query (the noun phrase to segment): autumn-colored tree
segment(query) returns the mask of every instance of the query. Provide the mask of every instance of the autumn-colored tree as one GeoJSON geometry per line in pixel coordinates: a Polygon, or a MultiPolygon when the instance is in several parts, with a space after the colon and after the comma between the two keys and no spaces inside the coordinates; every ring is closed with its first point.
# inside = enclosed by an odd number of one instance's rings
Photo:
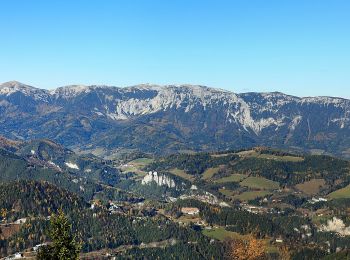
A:
{"type": "Polygon", "coordinates": [[[50,220],[50,228],[49,232],[52,244],[46,246],[42,246],[39,251],[37,257],[38,260],[45,260],[49,259],[56,260],[74,260],[79,259],[79,254],[81,247],[79,243],[77,242],[75,237],[72,233],[71,229],[71,225],[69,222],[62,209],[60,209],[57,215],[53,214],[50,220]]]}
{"type": "Polygon", "coordinates": [[[230,239],[226,240],[227,247],[228,249],[227,256],[229,259],[240,260],[253,260],[264,259],[264,258],[266,254],[266,247],[265,243],[261,240],[256,239],[253,235],[249,235],[242,239],[230,239]]]}
{"type": "Polygon", "coordinates": [[[7,215],[7,213],[8,213],[6,208],[2,208],[0,211],[0,216],[5,219],[7,215]]]}
{"type": "Polygon", "coordinates": [[[286,246],[283,246],[279,247],[279,254],[281,259],[286,260],[290,260],[291,258],[291,254],[289,248],[286,246]]]}

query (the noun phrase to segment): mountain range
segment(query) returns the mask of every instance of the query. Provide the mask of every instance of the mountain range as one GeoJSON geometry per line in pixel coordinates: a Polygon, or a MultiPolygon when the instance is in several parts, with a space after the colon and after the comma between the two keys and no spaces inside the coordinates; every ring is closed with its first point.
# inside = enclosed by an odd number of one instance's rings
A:
{"type": "Polygon", "coordinates": [[[146,84],[122,88],[106,86],[93,86],[72,85],[49,90],[32,87],[15,81],[0,84],[0,133],[9,138],[17,140],[48,138],[64,145],[75,152],[91,153],[111,159],[117,154],[134,151],[138,151],[155,154],[167,154],[179,152],[206,151],[247,148],[261,145],[295,151],[328,154],[350,158],[350,100],[332,97],[296,97],[277,92],[267,93],[247,93],[239,94],[224,90],[195,85],[170,85],[162,86],[146,84]]]}

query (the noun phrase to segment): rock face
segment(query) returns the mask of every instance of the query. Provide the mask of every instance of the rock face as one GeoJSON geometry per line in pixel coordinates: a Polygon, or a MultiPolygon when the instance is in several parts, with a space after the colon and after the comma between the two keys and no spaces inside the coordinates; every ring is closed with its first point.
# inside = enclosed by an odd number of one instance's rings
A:
{"type": "Polygon", "coordinates": [[[350,234],[350,226],[347,227],[342,220],[335,217],[332,217],[334,218],[327,221],[327,225],[323,225],[320,227],[320,231],[331,232],[335,232],[341,235],[345,236],[349,236],[350,234]]]}
{"type": "Polygon", "coordinates": [[[278,93],[251,93],[237,94],[225,90],[189,85],[173,86],[141,85],[124,88],[101,86],[84,86],[78,85],[63,87],[48,91],[32,87],[16,82],[8,82],[0,85],[0,133],[14,139],[47,138],[53,139],[71,148],[89,150],[93,152],[99,151],[99,155],[107,155],[121,149],[134,149],[154,153],[170,153],[185,150],[204,150],[235,149],[260,145],[299,150],[305,150],[323,153],[329,153],[350,158],[350,100],[330,97],[315,97],[301,98],[278,93]]]}
{"type": "Polygon", "coordinates": [[[151,172],[151,171],[142,179],[141,184],[144,185],[154,182],[159,186],[166,186],[169,188],[176,188],[175,181],[169,177],[164,175],[160,175],[156,172],[151,172]]]}

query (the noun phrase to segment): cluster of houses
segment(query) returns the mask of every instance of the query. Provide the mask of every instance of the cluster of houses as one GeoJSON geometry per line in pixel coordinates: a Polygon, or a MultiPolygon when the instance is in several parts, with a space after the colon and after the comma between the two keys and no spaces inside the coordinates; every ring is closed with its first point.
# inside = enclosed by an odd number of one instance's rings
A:
{"type": "Polygon", "coordinates": [[[270,207],[259,206],[251,205],[245,202],[239,204],[242,210],[244,210],[251,213],[258,214],[282,214],[286,211],[283,210],[280,210],[270,207]]]}
{"type": "MultiPolygon", "coordinates": [[[[220,202],[216,196],[210,193],[205,191],[204,193],[194,192],[191,194],[190,195],[184,194],[179,197],[179,199],[184,200],[189,199],[193,199],[198,200],[202,202],[207,203],[214,205],[219,205],[222,207],[229,207],[229,205],[225,202],[220,202]]],[[[194,189],[191,190],[195,191],[194,189]]]]}

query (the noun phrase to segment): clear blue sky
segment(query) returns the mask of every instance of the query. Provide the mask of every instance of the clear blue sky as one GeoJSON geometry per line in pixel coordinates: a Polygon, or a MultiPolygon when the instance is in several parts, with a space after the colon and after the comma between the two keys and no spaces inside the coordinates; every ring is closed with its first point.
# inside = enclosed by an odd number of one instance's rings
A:
{"type": "Polygon", "coordinates": [[[67,0],[47,1],[1,0],[0,5],[0,82],[16,80],[43,88],[51,88],[68,84],[103,84],[124,86],[142,83],[171,84],[191,83],[223,88],[237,92],[258,91],[279,91],[300,96],[319,95],[340,96],[350,98],[350,0],[256,0],[227,1],[213,0],[176,0],[172,1],[160,0],[93,0],[67,0]]]}

